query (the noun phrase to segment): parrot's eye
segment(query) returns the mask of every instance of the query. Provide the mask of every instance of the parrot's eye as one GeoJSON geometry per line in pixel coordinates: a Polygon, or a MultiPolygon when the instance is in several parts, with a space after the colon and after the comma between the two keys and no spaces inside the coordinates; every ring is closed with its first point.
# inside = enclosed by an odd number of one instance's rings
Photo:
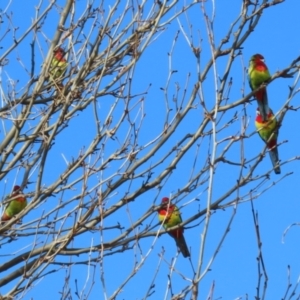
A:
{"type": "Polygon", "coordinates": [[[256,115],[259,116],[260,115],[260,111],[258,110],[256,110],[256,115]]]}

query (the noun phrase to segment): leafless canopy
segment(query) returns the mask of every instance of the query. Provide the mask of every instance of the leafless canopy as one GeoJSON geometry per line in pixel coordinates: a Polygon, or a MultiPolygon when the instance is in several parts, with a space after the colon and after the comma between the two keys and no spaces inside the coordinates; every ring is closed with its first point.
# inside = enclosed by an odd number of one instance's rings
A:
{"type": "MultiPolygon", "coordinates": [[[[261,168],[269,149],[262,144],[254,150],[250,145],[257,138],[252,119],[248,119],[247,108],[254,101],[246,80],[247,57],[243,57],[243,45],[259,23],[264,11],[285,1],[242,1],[237,15],[222,38],[216,38],[214,32],[216,1],[130,1],[71,1],[28,1],[21,2],[10,0],[1,11],[0,95],[1,99],[0,112],[1,116],[0,173],[3,200],[15,184],[21,185],[29,204],[20,214],[0,226],[1,256],[0,273],[1,299],[25,298],[36,288],[52,284],[55,280],[53,273],[61,277],[60,299],[72,299],[73,291],[79,299],[87,299],[97,284],[102,286],[101,299],[116,299],[128,286],[137,285],[138,276],[150,259],[158,270],[165,264],[170,267],[169,281],[165,288],[165,294],[171,293],[172,299],[197,299],[200,283],[210,268],[226,237],[239,204],[254,199],[274,185],[270,181],[273,171],[272,167],[261,168]],[[165,233],[156,216],[162,196],[167,196],[185,212],[183,225],[195,233],[195,243],[189,242],[194,259],[192,263],[192,274],[180,274],[180,290],[173,289],[172,278],[174,261],[170,262],[159,244],[163,238],[174,252],[175,247],[165,233]],[[209,262],[204,263],[204,254],[211,215],[217,211],[229,209],[231,214],[209,262]],[[68,65],[67,71],[60,80],[50,80],[49,71],[54,50],[63,47],[68,65]],[[81,286],[75,285],[72,270],[85,270],[86,282],[81,286]],[[113,264],[114,271],[123,264],[124,269],[121,277],[108,271],[113,264]],[[239,80],[234,81],[233,72],[238,72],[239,80]],[[117,283],[109,287],[113,275],[117,283]],[[125,267],[125,260],[129,260],[133,265],[125,267]],[[22,22],[15,14],[23,15],[22,22]]],[[[271,81],[295,75],[277,117],[280,125],[291,108],[290,103],[297,93],[299,58],[293,57],[287,66],[273,75],[271,81]]],[[[147,299],[156,292],[155,299],[164,299],[155,289],[157,273],[153,272],[144,281],[144,294],[136,297],[147,299]]],[[[274,179],[277,183],[291,174],[284,173],[274,179]]],[[[286,161],[280,161],[282,165],[296,161],[297,156],[286,161]]],[[[208,299],[213,299],[213,284],[208,299]]]]}

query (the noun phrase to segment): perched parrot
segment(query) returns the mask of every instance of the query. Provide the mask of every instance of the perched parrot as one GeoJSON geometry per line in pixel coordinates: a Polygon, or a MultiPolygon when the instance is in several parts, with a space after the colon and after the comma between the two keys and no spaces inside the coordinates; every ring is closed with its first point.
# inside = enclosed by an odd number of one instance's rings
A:
{"type": "MultiPolygon", "coordinates": [[[[180,213],[178,209],[175,205],[170,203],[169,198],[165,197],[162,200],[162,204],[160,209],[158,211],[158,215],[159,221],[164,223],[163,224],[164,228],[167,229],[177,225],[181,223],[182,221],[180,213]]],[[[183,235],[184,229],[182,228],[178,228],[168,232],[175,240],[177,246],[180,250],[182,253],[184,257],[189,257],[190,255],[186,242],[183,235]]]]}
{"type": "Polygon", "coordinates": [[[51,60],[50,73],[52,79],[56,80],[63,76],[66,71],[68,63],[67,62],[65,58],[65,53],[64,49],[60,48],[59,48],[54,51],[54,55],[52,61],[51,60]]]}
{"type": "Polygon", "coordinates": [[[7,198],[4,199],[9,201],[1,218],[1,222],[5,222],[9,220],[14,216],[21,212],[26,206],[27,205],[27,201],[24,195],[22,194],[20,186],[16,185],[15,187],[14,185],[13,191],[11,195],[6,197],[7,198]]]}
{"type": "MultiPolygon", "coordinates": [[[[267,67],[265,63],[264,62],[264,58],[261,54],[256,54],[251,57],[249,64],[248,72],[248,76],[249,84],[252,90],[254,90],[260,87],[264,82],[268,81],[271,77],[267,67]]],[[[263,121],[266,121],[269,113],[269,109],[267,91],[266,87],[264,87],[264,88],[255,93],[255,97],[257,100],[263,121]]]]}
{"type": "Polygon", "coordinates": [[[255,122],[256,127],[259,134],[263,141],[267,143],[267,147],[268,147],[271,160],[276,174],[280,174],[281,172],[279,164],[279,158],[277,144],[278,130],[278,126],[277,121],[271,109],[269,109],[269,113],[267,117],[267,121],[263,123],[262,117],[260,113],[260,109],[258,107],[257,110],[257,114],[255,122]],[[271,139],[270,141],[270,138],[272,134],[273,133],[274,133],[271,139]]]}

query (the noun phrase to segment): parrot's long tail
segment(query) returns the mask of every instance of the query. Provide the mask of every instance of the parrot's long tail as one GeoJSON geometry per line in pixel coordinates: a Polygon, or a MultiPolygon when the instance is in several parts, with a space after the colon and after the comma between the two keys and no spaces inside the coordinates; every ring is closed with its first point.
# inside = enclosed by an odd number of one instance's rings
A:
{"type": "Polygon", "coordinates": [[[257,100],[259,108],[262,118],[264,122],[268,120],[268,115],[270,111],[269,105],[268,104],[268,100],[267,91],[265,88],[263,91],[263,94],[261,93],[263,95],[259,100],[257,96],[257,100]]]}
{"type": "Polygon", "coordinates": [[[275,174],[280,174],[281,172],[279,164],[279,160],[278,149],[276,146],[275,148],[269,151],[270,158],[272,162],[275,174]]]}
{"type": "Polygon", "coordinates": [[[185,239],[183,235],[182,235],[179,237],[175,238],[176,244],[178,248],[179,248],[182,253],[184,257],[190,257],[190,253],[187,246],[185,239]]]}
{"type": "Polygon", "coordinates": [[[5,222],[10,220],[12,218],[9,216],[4,212],[1,218],[1,222],[5,222]]]}

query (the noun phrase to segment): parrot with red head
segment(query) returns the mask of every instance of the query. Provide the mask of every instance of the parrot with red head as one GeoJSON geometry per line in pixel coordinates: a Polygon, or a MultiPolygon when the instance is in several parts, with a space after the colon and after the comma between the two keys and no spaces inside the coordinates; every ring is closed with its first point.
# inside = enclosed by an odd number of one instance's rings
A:
{"type": "Polygon", "coordinates": [[[267,116],[267,120],[264,122],[259,108],[257,108],[257,113],[255,123],[256,128],[260,136],[265,143],[266,143],[269,150],[269,153],[271,161],[272,162],[275,174],[280,174],[281,172],[279,164],[279,157],[277,145],[278,129],[278,125],[277,120],[273,113],[271,109],[269,109],[269,112],[267,116]]]}
{"type": "MultiPolygon", "coordinates": [[[[162,199],[162,203],[160,208],[158,211],[158,217],[160,222],[162,222],[165,229],[168,229],[182,223],[181,215],[178,208],[173,204],[170,202],[169,198],[165,197],[162,199]]],[[[178,228],[168,232],[170,236],[172,236],[175,240],[177,246],[180,250],[184,257],[189,257],[190,255],[183,233],[185,228],[181,227],[179,228],[178,228]]]]}
{"type": "MultiPolygon", "coordinates": [[[[252,90],[256,90],[258,88],[264,83],[268,81],[271,77],[267,66],[264,61],[264,57],[260,54],[256,54],[251,57],[249,64],[248,72],[248,76],[249,84],[252,90]]],[[[269,109],[267,91],[266,86],[255,93],[255,97],[257,100],[261,115],[263,121],[266,121],[269,113],[269,109]]]]}
{"type": "Polygon", "coordinates": [[[13,217],[19,213],[26,207],[27,203],[27,201],[25,197],[22,193],[20,186],[16,185],[15,187],[14,185],[13,191],[11,195],[6,197],[4,201],[9,201],[1,218],[1,221],[4,222],[8,221],[13,217]]]}
{"type": "Polygon", "coordinates": [[[51,62],[50,71],[49,70],[52,79],[55,80],[59,79],[60,78],[65,74],[68,64],[66,59],[65,58],[65,52],[63,48],[56,48],[58,49],[54,50],[54,55],[51,62]]]}

